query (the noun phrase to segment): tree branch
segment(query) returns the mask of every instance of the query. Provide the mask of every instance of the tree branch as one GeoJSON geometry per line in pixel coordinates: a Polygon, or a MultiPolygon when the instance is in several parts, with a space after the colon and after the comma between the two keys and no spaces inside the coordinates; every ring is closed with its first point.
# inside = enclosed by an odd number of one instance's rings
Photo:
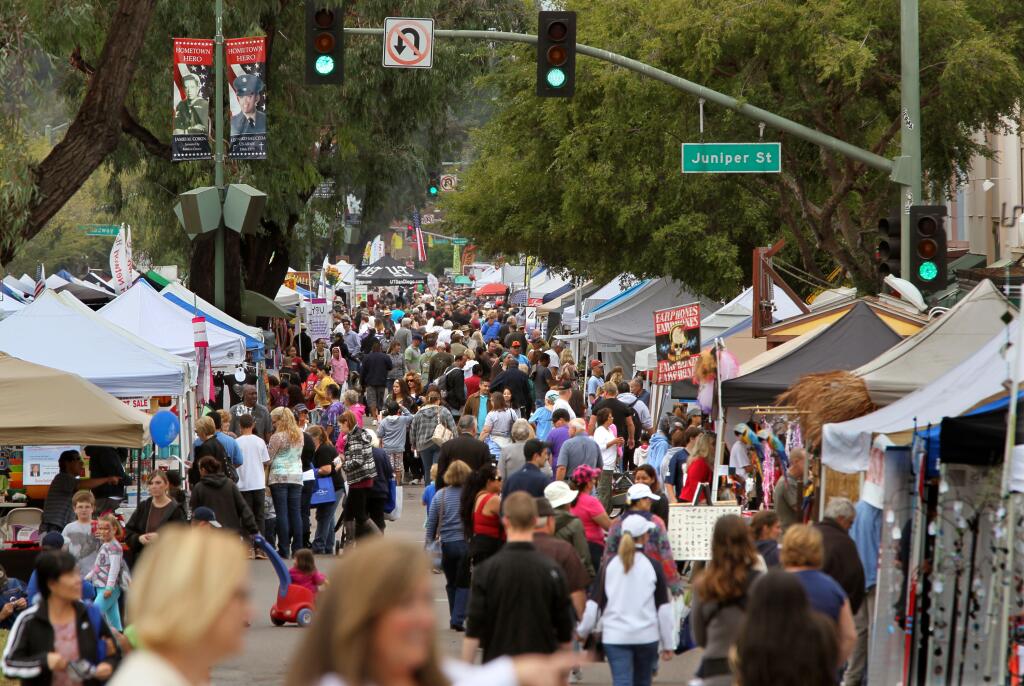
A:
{"type": "Polygon", "coordinates": [[[170,161],[172,151],[170,145],[161,142],[153,133],[134,118],[127,107],[123,107],[121,114],[121,124],[122,131],[138,141],[149,153],[166,161],[170,161]]]}

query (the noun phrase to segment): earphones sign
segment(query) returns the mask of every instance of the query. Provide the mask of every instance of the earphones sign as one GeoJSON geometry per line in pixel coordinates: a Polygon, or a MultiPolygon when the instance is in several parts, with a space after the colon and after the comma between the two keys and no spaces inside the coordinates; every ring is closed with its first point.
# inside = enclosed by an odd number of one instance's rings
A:
{"type": "Polygon", "coordinates": [[[699,303],[654,311],[655,337],[657,360],[657,382],[662,385],[686,380],[692,377],[701,346],[700,335],[701,312],[699,303]]]}

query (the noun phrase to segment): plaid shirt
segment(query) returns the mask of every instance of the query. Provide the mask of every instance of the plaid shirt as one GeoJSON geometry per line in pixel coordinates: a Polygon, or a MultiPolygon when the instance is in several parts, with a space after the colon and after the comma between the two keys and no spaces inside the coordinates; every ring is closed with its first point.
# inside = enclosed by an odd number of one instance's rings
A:
{"type": "Polygon", "coordinates": [[[413,448],[419,451],[433,446],[432,437],[438,423],[438,412],[440,412],[440,421],[455,435],[456,427],[452,415],[448,409],[442,406],[428,405],[420,409],[415,416],[411,426],[413,448]]]}

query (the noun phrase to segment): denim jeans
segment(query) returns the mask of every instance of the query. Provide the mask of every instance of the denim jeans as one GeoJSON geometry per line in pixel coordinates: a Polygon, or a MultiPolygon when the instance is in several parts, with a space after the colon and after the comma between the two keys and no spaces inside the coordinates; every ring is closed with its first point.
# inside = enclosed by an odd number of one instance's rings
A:
{"type": "Polygon", "coordinates": [[[440,447],[432,444],[431,445],[418,451],[421,460],[423,464],[424,472],[424,481],[427,482],[430,478],[430,469],[437,459],[440,451],[440,447]]]}
{"type": "Polygon", "coordinates": [[[335,514],[338,504],[342,501],[345,493],[344,489],[340,489],[335,492],[335,501],[315,506],[317,524],[315,537],[311,544],[313,552],[319,554],[332,554],[334,550],[335,514]]]}
{"type": "Polygon", "coordinates": [[[658,653],[658,642],[643,644],[603,644],[604,651],[611,670],[612,686],[651,686],[654,670],[657,665],[658,653]]]}
{"type": "Polygon", "coordinates": [[[290,483],[277,483],[270,486],[271,494],[276,513],[278,546],[278,552],[282,558],[289,558],[294,552],[302,547],[302,523],[300,513],[300,505],[302,485],[290,483]]]}
{"type": "Polygon", "coordinates": [[[450,624],[454,626],[464,626],[469,592],[469,588],[457,588],[457,581],[460,567],[463,563],[463,560],[468,553],[468,544],[464,541],[454,541],[450,542],[442,542],[442,567],[446,580],[446,591],[450,613],[450,624]]]}

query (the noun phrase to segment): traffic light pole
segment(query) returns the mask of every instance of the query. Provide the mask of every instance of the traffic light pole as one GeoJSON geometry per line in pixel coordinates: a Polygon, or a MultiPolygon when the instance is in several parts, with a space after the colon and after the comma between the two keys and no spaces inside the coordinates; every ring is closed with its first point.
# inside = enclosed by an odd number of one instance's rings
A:
{"type": "Polygon", "coordinates": [[[910,250],[915,249],[911,244],[910,207],[922,203],[921,118],[919,64],[919,15],[918,0],[901,0],[901,148],[901,157],[896,159],[892,179],[901,185],[900,210],[901,226],[901,276],[905,279],[910,278],[910,250]]]}
{"type": "MultiPolygon", "coordinates": [[[[223,9],[223,0],[215,0],[216,27],[215,44],[215,127],[214,135],[215,141],[215,183],[222,205],[224,200],[224,138],[223,133],[224,119],[223,115],[224,101],[224,46],[225,42],[222,25],[223,9]]],[[[214,274],[214,305],[222,311],[226,311],[225,240],[225,229],[222,211],[221,216],[215,235],[214,274]]]]}

